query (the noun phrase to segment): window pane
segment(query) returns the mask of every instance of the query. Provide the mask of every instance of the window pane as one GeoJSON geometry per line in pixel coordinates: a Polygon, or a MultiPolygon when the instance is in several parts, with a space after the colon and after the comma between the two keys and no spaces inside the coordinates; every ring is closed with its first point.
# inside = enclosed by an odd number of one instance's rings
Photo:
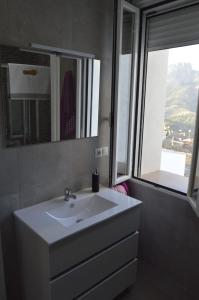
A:
{"type": "Polygon", "coordinates": [[[198,98],[199,76],[199,62],[198,57],[199,45],[189,46],[149,52],[148,55],[147,76],[146,85],[145,108],[142,156],[141,167],[141,178],[183,192],[187,192],[188,180],[190,174],[196,114],[198,98]]]}
{"type": "Polygon", "coordinates": [[[118,128],[117,151],[117,175],[120,176],[128,174],[128,148],[129,126],[129,113],[131,102],[131,79],[132,59],[133,45],[134,27],[134,23],[135,17],[134,13],[124,10],[123,15],[122,45],[121,50],[119,69],[119,80],[118,103],[118,128]]]}
{"type": "Polygon", "coordinates": [[[196,167],[194,179],[193,186],[192,194],[191,196],[194,201],[196,201],[198,199],[199,195],[199,160],[197,156],[197,158],[196,167]]]}

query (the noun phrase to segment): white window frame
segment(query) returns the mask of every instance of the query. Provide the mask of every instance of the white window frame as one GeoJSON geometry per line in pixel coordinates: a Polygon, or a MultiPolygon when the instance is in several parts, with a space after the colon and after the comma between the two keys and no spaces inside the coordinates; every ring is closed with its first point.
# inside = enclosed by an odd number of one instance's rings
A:
{"type": "Polygon", "coordinates": [[[60,140],[60,102],[58,101],[60,98],[60,71],[60,57],[56,55],[52,54],[50,54],[50,58],[51,86],[51,141],[54,142],[60,140]]]}
{"type": "Polygon", "coordinates": [[[199,190],[197,194],[197,199],[194,199],[192,196],[194,192],[194,185],[196,173],[197,164],[199,157],[198,158],[199,154],[199,98],[198,96],[198,101],[196,117],[196,121],[194,137],[194,142],[192,154],[192,158],[190,175],[189,180],[188,189],[187,193],[188,199],[192,207],[196,213],[199,218],[199,190]]]}
{"type": "Polygon", "coordinates": [[[134,126],[135,110],[136,88],[137,71],[138,55],[139,29],[139,25],[140,11],[138,8],[123,0],[118,0],[117,19],[117,26],[116,49],[116,57],[115,80],[114,119],[114,124],[113,147],[113,153],[112,176],[112,185],[118,184],[132,177],[132,163],[133,141],[134,126]],[[130,93],[131,93],[129,117],[129,126],[128,145],[127,154],[128,152],[127,163],[128,169],[127,174],[119,177],[117,176],[118,162],[117,164],[118,151],[117,147],[118,135],[118,122],[119,92],[118,94],[119,85],[120,59],[122,47],[122,42],[123,20],[123,11],[126,10],[135,14],[135,28],[136,28],[133,41],[134,41],[133,48],[132,58],[131,77],[131,89],[130,93]]]}
{"type": "MultiPolygon", "coordinates": [[[[141,46],[140,53],[140,58],[139,69],[140,69],[138,93],[137,116],[136,141],[135,148],[134,167],[133,174],[137,179],[142,180],[140,177],[141,167],[142,150],[144,118],[145,94],[146,85],[147,61],[146,43],[147,39],[147,17],[153,15],[169,11],[173,8],[180,8],[188,6],[199,2],[195,0],[191,0],[188,4],[186,0],[178,0],[172,3],[165,4],[161,6],[143,11],[142,18],[141,46]]],[[[187,194],[187,198],[191,206],[195,212],[199,218],[199,191],[197,195],[197,199],[193,199],[192,195],[194,191],[194,182],[196,170],[197,162],[199,154],[199,96],[198,98],[198,104],[196,117],[196,121],[194,141],[192,156],[191,170],[190,174],[188,187],[187,194]]],[[[165,189],[169,189],[166,186],[165,189]]],[[[178,193],[178,191],[175,192],[178,193]]]]}

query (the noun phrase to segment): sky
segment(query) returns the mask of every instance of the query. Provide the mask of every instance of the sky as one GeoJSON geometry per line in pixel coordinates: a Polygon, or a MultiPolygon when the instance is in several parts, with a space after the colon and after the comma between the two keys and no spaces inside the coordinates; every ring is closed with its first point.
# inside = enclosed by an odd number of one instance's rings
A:
{"type": "Polygon", "coordinates": [[[191,45],[193,46],[189,46],[183,47],[173,48],[169,50],[169,64],[185,63],[186,62],[191,63],[194,70],[199,70],[199,45],[191,45]]]}

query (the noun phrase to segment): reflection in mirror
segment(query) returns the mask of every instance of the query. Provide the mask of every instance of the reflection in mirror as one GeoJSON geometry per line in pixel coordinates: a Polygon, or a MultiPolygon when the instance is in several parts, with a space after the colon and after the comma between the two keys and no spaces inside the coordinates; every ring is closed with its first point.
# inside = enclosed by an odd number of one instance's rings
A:
{"type": "Polygon", "coordinates": [[[13,47],[0,46],[0,81],[1,103],[1,112],[3,124],[2,138],[3,144],[9,147],[15,146],[58,141],[69,139],[82,138],[94,136],[98,135],[99,86],[100,82],[100,61],[89,58],[66,57],[49,53],[41,53],[21,50],[13,47]]]}
{"type": "Polygon", "coordinates": [[[72,138],[80,138],[94,136],[98,136],[98,119],[99,97],[100,66],[100,62],[92,59],[71,59],[62,56],[60,59],[60,136],[61,140],[72,138]]]}
{"type": "Polygon", "coordinates": [[[61,58],[60,61],[60,139],[62,140],[72,138],[70,139],[76,138],[76,99],[77,97],[76,92],[78,84],[77,79],[77,60],[73,59],[61,58]]]}
{"type": "Polygon", "coordinates": [[[50,60],[48,55],[38,54],[27,52],[23,52],[15,48],[1,46],[0,51],[1,62],[0,75],[1,98],[1,102],[3,125],[3,143],[9,147],[13,146],[45,142],[49,142],[51,140],[50,103],[50,60]]]}

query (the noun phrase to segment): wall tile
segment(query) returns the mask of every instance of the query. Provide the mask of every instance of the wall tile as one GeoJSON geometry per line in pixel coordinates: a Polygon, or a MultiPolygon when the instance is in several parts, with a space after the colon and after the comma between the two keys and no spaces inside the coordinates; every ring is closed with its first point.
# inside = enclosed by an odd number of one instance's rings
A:
{"type": "Polygon", "coordinates": [[[0,299],[2,300],[6,300],[5,284],[4,277],[4,265],[2,252],[2,248],[1,235],[0,237],[0,299]]]}
{"type": "Polygon", "coordinates": [[[129,181],[131,196],[139,199],[143,201],[142,214],[142,222],[140,240],[140,257],[165,271],[170,274],[171,278],[184,289],[191,295],[196,295],[198,288],[199,264],[199,259],[198,255],[199,251],[199,220],[193,211],[187,200],[182,196],[178,196],[177,194],[164,192],[150,185],[131,180],[129,181]]]}
{"type": "Polygon", "coordinates": [[[18,173],[19,169],[19,150],[17,149],[0,149],[0,196],[2,195],[11,194],[19,191],[19,185],[20,185],[18,173]]]}
{"type": "MultiPolygon", "coordinates": [[[[101,176],[104,183],[108,183],[109,158],[105,157],[95,161],[94,152],[96,145],[103,146],[109,146],[109,136],[110,130],[108,122],[102,120],[109,116],[111,96],[112,59],[113,1],[81,0],[60,0],[56,1],[50,0],[35,1],[31,0],[23,1],[2,0],[0,4],[0,20],[1,34],[0,43],[25,46],[32,42],[93,53],[102,60],[102,69],[100,98],[101,102],[100,106],[101,116],[100,137],[95,139],[72,141],[54,144],[49,144],[13,149],[0,150],[0,219],[3,247],[8,292],[8,300],[20,300],[17,280],[18,276],[16,249],[12,212],[17,209],[38,203],[62,194],[65,186],[67,185],[75,190],[90,185],[92,170],[97,164],[100,170],[101,176]]],[[[175,268],[174,278],[182,284],[186,290],[196,290],[199,266],[196,256],[199,250],[198,237],[198,222],[187,203],[173,197],[166,197],[160,192],[152,192],[149,199],[148,195],[150,190],[134,185],[132,194],[144,201],[143,217],[140,250],[142,256],[170,271],[175,268]]],[[[3,276],[0,269],[0,289],[3,276]]],[[[140,4],[145,5],[147,1],[143,0],[140,4]]],[[[158,2],[160,0],[151,0],[150,3],[158,2]]]]}
{"type": "MultiPolygon", "coordinates": [[[[97,163],[94,157],[94,149],[99,143],[99,137],[90,139],[22,147],[14,149],[0,149],[0,219],[6,280],[7,292],[7,300],[21,300],[18,280],[17,254],[13,218],[12,214],[14,210],[38,203],[63,194],[64,187],[68,186],[75,190],[91,185],[91,174],[97,163]]],[[[1,0],[0,5],[0,23],[1,31],[0,44],[4,44],[23,47],[27,47],[31,42],[92,53],[102,60],[102,76],[100,99],[100,105],[103,109],[103,115],[107,114],[110,107],[112,59],[113,0],[106,1],[88,0],[47,0],[35,1],[31,0],[23,1],[1,0]]],[[[103,181],[107,183],[109,161],[105,158],[102,165],[103,181]]],[[[105,135],[103,141],[104,145],[109,145],[109,134],[110,130],[108,126],[99,133],[105,135]]],[[[4,276],[0,271],[0,280],[4,276]]]]}

